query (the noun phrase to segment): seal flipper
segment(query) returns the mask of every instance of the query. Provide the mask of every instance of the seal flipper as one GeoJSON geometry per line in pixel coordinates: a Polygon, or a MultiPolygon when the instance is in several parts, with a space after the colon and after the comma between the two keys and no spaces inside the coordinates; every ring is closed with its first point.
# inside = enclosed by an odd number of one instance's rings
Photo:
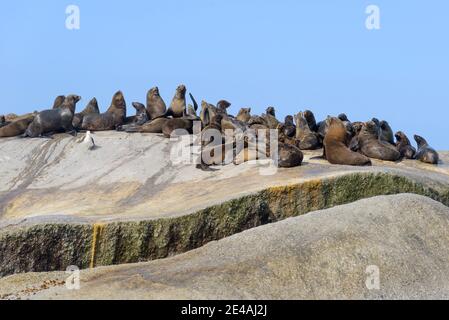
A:
{"type": "Polygon", "coordinates": [[[195,112],[197,112],[199,108],[199,106],[197,102],[191,93],[189,93],[189,95],[193,103],[194,108],[195,112]]]}

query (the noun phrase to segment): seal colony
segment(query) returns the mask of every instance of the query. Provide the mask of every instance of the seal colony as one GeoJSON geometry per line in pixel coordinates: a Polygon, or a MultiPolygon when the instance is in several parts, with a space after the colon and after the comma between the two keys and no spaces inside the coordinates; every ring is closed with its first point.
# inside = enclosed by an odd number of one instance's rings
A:
{"type": "Polygon", "coordinates": [[[76,105],[82,98],[76,95],[60,96],[55,98],[53,108],[20,116],[13,114],[0,117],[0,137],[50,137],[54,134],[64,132],[76,135],[81,129],[88,132],[86,139],[90,148],[96,147],[90,134],[96,131],[115,130],[133,133],[151,133],[162,134],[167,138],[196,134],[202,147],[197,167],[203,170],[210,170],[209,166],[233,163],[237,165],[246,161],[269,159],[274,160],[278,167],[288,167],[301,166],[303,159],[302,150],[313,150],[323,148],[323,158],[333,164],[357,166],[371,165],[371,159],[397,162],[403,159],[414,159],[431,164],[439,164],[439,155],[422,136],[414,135],[418,148],[413,147],[407,136],[401,130],[394,134],[392,129],[387,121],[374,118],[365,122],[349,120],[346,114],[328,117],[319,123],[311,110],[300,111],[295,115],[287,115],[283,123],[277,119],[275,108],[271,106],[260,116],[251,114],[251,108],[241,108],[236,117],[227,112],[232,103],[225,100],[218,101],[216,105],[203,101],[198,116],[198,104],[193,95],[189,94],[192,104],[187,104],[187,89],[185,85],[179,85],[168,108],[156,87],[149,90],[146,96],[146,105],[138,102],[131,103],[136,110],[136,115],[127,117],[125,98],[121,90],[114,94],[111,104],[105,113],[100,113],[96,98],[92,98],[82,112],[76,113],[76,105]]]}

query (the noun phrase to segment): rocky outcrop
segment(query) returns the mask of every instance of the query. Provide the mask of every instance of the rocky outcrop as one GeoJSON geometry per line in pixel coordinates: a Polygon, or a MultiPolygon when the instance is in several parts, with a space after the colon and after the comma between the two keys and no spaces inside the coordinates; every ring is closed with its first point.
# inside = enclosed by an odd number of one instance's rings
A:
{"type": "Polygon", "coordinates": [[[447,277],[449,270],[449,208],[426,197],[409,194],[381,196],[311,213],[249,230],[172,258],[137,264],[98,268],[81,272],[81,290],[68,291],[64,285],[67,274],[61,272],[14,275],[0,280],[0,295],[5,298],[60,299],[437,299],[448,298],[449,281],[447,277]]]}
{"type": "Polygon", "coordinates": [[[397,164],[378,162],[372,168],[357,168],[342,166],[332,166],[316,157],[321,151],[306,153],[304,166],[290,169],[281,169],[272,176],[260,176],[258,168],[247,164],[240,166],[229,165],[213,173],[196,170],[194,165],[175,165],[170,162],[170,142],[156,135],[127,134],[107,132],[95,135],[97,150],[90,152],[83,149],[74,138],[61,135],[52,140],[7,139],[0,141],[1,151],[8,156],[0,172],[3,183],[0,192],[0,276],[23,272],[65,270],[66,266],[75,265],[82,269],[165,258],[198,248],[211,241],[218,240],[249,229],[288,218],[374,196],[407,193],[421,194],[449,206],[449,172],[446,166],[429,166],[410,161],[397,164]]]}

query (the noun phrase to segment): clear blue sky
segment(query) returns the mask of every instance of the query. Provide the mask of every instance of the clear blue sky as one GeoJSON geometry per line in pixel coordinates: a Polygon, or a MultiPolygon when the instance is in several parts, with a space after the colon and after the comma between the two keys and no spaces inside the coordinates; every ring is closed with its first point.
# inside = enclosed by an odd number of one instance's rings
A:
{"type": "Polygon", "coordinates": [[[306,108],[312,109],[319,119],[346,111],[351,120],[365,120],[375,116],[389,121],[394,130],[402,130],[410,135],[418,133],[426,137],[435,148],[449,150],[448,128],[449,122],[449,1],[445,0],[344,0],[293,0],[289,1],[223,0],[156,1],[140,0],[119,1],[89,0],[58,1],[52,0],[2,1],[0,17],[0,85],[2,95],[0,113],[23,113],[50,106],[55,95],[73,93],[82,95],[79,110],[95,95],[103,111],[109,104],[115,90],[123,90],[131,113],[131,101],[144,101],[147,90],[153,86],[158,85],[164,98],[168,104],[178,84],[184,83],[197,99],[214,103],[223,98],[233,103],[232,112],[237,112],[240,107],[250,106],[259,114],[269,105],[277,107],[279,118],[306,108]],[[77,4],[81,11],[81,30],[71,32],[65,28],[65,8],[71,4],[77,4]],[[365,28],[365,9],[370,4],[379,5],[381,12],[381,30],[370,31],[365,28]]]}

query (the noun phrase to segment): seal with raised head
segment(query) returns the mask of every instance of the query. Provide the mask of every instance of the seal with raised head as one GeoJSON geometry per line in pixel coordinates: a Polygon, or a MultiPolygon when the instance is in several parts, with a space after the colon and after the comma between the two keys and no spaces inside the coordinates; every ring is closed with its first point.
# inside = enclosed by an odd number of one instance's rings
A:
{"type": "Polygon", "coordinates": [[[186,112],[186,87],[183,85],[181,85],[177,87],[175,95],[170,105],[167,115],[171,115],[175,118],[180,118],[184,116],[186,112]]]}
{"type": "Polygon", "coordinates": [[[429,145],[426,140],[422,137],[414,134],[414,138],[417,143],[418,147],[418,149],[416,155],[416,159],[422,162],[432,164],[438,164],[439,160],[439,154],[431,147],[429,145]]]}
{"type": "Polygon", "coordinates": [[[365,155],[369,157],[381,160],[392,161],[396,161],[400,158],[400,154],[398,150],[392,145],[379,139],[379,128],[377,124],[373,121],[367,121],[363,126],[360,132],[357,137],[359,150],[365,155]]]}
{"type": "Polygon", "coordinates": [[[280,123],[277,119],[276,117],[275,108],[270,106],[266,110],[266,114],[262,115],[263,119],[264,118],[267,125],[269,129],[276,129],[280,123]]]}
{"type": "Polygon", "coordinates": [[[11,121],[7,121],[6,125],[2,127],[0,127],[0,137],[13,137],[21,135],[25,132],[32,121],[34,120],[35,114],[30,114],[15,118],[11,121]]]}
{"type": "Polygon", "coordinates": [[[396,147],[397,149],[400,153],[402,158],[411,159],[415,159],[416,149],[411,145],[410,141],[406,135],[406,134],[401,131],[398,131],[395,135],[397,141],[396,143],[396,147]]]}
{"type": "Polygon", "coordinates": [[[320,142],[316,133],[311,130],[303,112],[299,112],[295,117],[296,123],[296,139],[300,141],[299,144],[299,148],[302,150],[312,150],[320,148],[320,142]]]}
{"type": "Polygon", "coordinates": [[[293,116],[289,115],[288,115],[285,117],[284,124],[282,127],[283,133],[288,137],[293,138],[296,134],[296,127],[294,123],[294,119],[293,116]]]}
{"type": "Polygon", "coordinates": [[[383,120],[384,121],[380,121],[379,126],[380,130],[379,137],[381,141],[384,141],[389,143],[390,144],[395,145],[393,130],[392,129],[387,121],[383,120]]]}
{"type": "Polygon", "coordinates": [[[76,95],[68,95],[65,99],[62,105],[58,109],[45,110],[37,114],[24,133],[24,137],[30,137],[32,138],[41,137],[45,134],[57,132],[61,130],[71,133],[75,133],[76,131],[72,123],[75,112],[77,102],[82,98],[76,95]]]}
{"type": "Polygon", "coordinates": [[[147,94],[146,104],[147,112],[150,118],[150,120],[153,120],[157,118],[164,117],[167,111],[166,105],[162,98],[161,98],[158,87],[153,87],[155,88],[150,89],[147,94]]]}
{"type": "Polygon", "coordinates": [[[323,142],[324,146],[324,155],[327,160],[332,164],[346,165],[359,166],[371,165],[370,159],[364,155],[353,151],[348,148],[348,143],[349,137],[345,126],[343,122],[338,118],[330,118],[328,130],[323,142]]]}
{"type": "Polygon", "coordinates": [[[317,132],[319,127],[318,127],[314,113],[310,110],[305,110],[303,113],[303,115],[306,120],[308,124],[310,129],[314,132],[317,132]]]}
{"type": "Polygon", "coordinates": [[[77,129],[80,129],[81,127],[82,122],[85,116],[89,114],[98,114],[100,113],[98,105],[96,98],[92,98],[89,102],[83,111],[75,114],[72,122],[73,126],[77,129]]]}
{"type": "Polygon", "coordinates": [[[170,138],[173,132],[179,129],[181,130],[180,133],[185,134],[192,134],[193,126],[193,121],[192,119],[180,118],[173,118],[171,119],[167,119],[167,121],[163,124],[162,129],[162,133],[163,133],[165,137],[170,138]]]}
{"type": "Polygon", "coordinates": [[[217,102],[217,108],[224,113],[227,114],[227,110],[231,105],[231,103],[225,100],[221,100],[217,102]]]}
{"type": "Polygon", "coordinates": [[[81,127],[83,130],[96,131],[115,130],[119,126],[123,124],[126,118],[126,104],[123,92],[119,91],[115,93],[112,99],[111,105],[105,113],[99,114],[89,114],[84,116],[83,121],[81,127]]]}
{"type": "Polygon", "coordinates": [[[241,108],[238,113],[236,119],[238,120],[246,123],[247,122],[251,119],[251,108],[241,108]]]}

